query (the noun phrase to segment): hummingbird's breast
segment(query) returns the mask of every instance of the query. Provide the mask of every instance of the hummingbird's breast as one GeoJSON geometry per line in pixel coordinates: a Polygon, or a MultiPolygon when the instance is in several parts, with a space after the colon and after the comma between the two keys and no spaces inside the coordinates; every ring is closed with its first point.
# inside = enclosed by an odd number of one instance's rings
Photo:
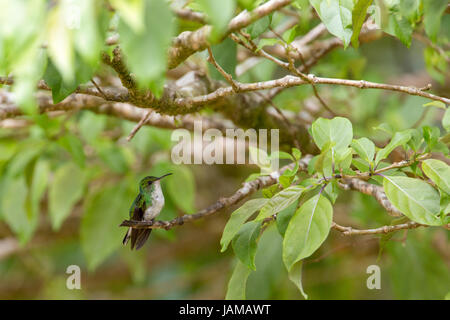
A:
{"type": "Polygon", "coordinates": [[[160,183],[160,181],[157,181],[153,183],[155,188],[151,195],[152,201],[151,200],[151,205],[147,208],[144,214],[144,220],[148,221],[153,219],[157,217],[161,211],[165,203],[165,201],[164,197],[160,183]]]}

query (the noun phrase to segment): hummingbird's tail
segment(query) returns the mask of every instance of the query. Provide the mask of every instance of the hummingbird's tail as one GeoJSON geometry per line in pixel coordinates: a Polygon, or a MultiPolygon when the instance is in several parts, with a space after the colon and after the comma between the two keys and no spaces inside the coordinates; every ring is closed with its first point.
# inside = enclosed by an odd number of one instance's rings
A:
{"type": "Polygon", "coordinates": [[[131,238],[131,250],[135,249],[137,250],[141,248],[145,243],[149,237],[150,233],[151,233],[152,229],[134,229],[130,227],[125,235],[125,236],[123,240],[123,244],[126,245],[131,238]]]}
{"type": "Polygon", "coordinates": [[[132,229],[130,226],[127,231],[124,238],[123,239],[122,243],[124,244],[122,245],[126,245],[128,242],[131,236],[132,229]]]}

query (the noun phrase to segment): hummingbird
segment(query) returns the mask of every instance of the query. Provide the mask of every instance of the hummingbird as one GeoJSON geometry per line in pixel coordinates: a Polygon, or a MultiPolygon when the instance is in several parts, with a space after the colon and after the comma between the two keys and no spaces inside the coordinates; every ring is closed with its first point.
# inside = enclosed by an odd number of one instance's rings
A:
{"type": "MultiPolygon", "coordinates": [[[[160,213],[165,203],[164,197],[160,183],[160,180],[165,177],[172,174],[171,172],[160,177],[148,176],[142,179],[139,184],[139,193],[131,205],[129,213],[131,220],[142,221],[151,221],[153,222],[160,213]]],[[[141,248],[147,240],[152,230],[153,229],[134,229],[130,226],[123,240],[123,244],[126,245],[131,238],[131,250],[135,249],[137,250],[141,248]]]]}

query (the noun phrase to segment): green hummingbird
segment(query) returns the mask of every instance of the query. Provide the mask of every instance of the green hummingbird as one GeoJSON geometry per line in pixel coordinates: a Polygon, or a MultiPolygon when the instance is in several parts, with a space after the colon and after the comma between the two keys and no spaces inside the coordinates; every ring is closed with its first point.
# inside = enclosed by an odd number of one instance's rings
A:
{"type": "MultiPolygon", "coordinates": [[[[161,211],[165,203],[164,197],[160,183],[160,180],[165,177],[172,174],[171,172],[160,177],[148,176],[142,179],[139,184],[139,193],[130,207],[129,215],[131,220],[142,221],[154,221],[161,211]]],[[[130,226],[123,240],[123,244],[126,245],[131,238],[131,251],[135,248],[137,250],[141,248],[147,240],[152,230],[153,229],[134,229],[130,226]]]]}

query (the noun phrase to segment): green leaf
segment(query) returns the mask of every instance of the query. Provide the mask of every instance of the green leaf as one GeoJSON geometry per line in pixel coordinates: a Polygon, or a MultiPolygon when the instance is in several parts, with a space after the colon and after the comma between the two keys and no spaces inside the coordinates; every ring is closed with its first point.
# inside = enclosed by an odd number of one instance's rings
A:
{"type": "Polygon", "coordinates": [[[231,277],[229,281],[226,295],[225,300],[245,300],[246,285],[248,277],[252,271],[249,268],[239,261],[238,261],[235,267],[231,277]]]}
{"type": "Polygon", "coordinates": [[[81,199],[83,192],[85,176],[83,171],[77,166],[72,163],[68,163],[63,165],[56,170],[54,177],[49,189],[49,210],[52,226],[54,230],[58,230],[65,219],[67,218],[76,202],[81,199]]]}
{"type": "Polygon", "coordinates": [[[335,143],[333,148],[337,150],[340,149],[347,148],[350,144],[352,142],[353,134],[352,124],[348,119],[340,117],[336,117],[332,119],[327,119],[321,118],[317,119],[312,125],[311,129],[313,138],[316,144],[321,151],[328,143],[335,143]]]}
{"type": "Polygon", "coordinates": [[[440,130],[438,127],[432,126],[433,127],[428,126],[424,126],[422,127],[423,133],[423,137],[425,141],[427,144],[427,151],[433,151],[438,142],[440,135],[440,130]]]}
{"type": "Polygon", "coordinates": [[[79,139],[79,138],[72,134],[67,134],[63,136],[57,142],[63,147],[72,155],[73,159],[78,166],[83,167],[84,167],[85,163],[85,156],[84,152],[83,145],[79,139]]]}
{"type": "Polygon", "coordinates": [[[310,0],[311,5],[314,7],[321,20],[325,25],[330,33],[334,35],[343,41],[345,48],[349,45],[352,34],[352,18],[353,0],[329,0],[325,1],[321,0],[310,0]]]}
{"type": "Polygon", "coordinates": [[[305,189],[304,187],[296,185],[282,190],[272,197],[261,209],[259,214],[255,220],[259,221],[269,217],[281,211],[286,208],[297,200],[305,189]]]}
{"type": "Polygon", "coordinates": [[[305,299],[308,299],[308,295],[304,292],[302,282],[302,269],[303,261],[301,260],[294,264],[288,274],[289,279],[294,283],[301,293],[305,299]]]}
{"type": "Polygon", "coordinates": [[[433,42],[436,42],[440,27],[442,16],[444,12],[448,5],[448,0],[424,0],[423,3],[424,20],[425,32],[433,42]]]}
{"type": "Polygon", "coordinates": [[[234,14],[235,4],[235,0],[224,0],[220,1],[212,0],[198,0],[198,5],[199,3],[201,9],[205,12],[207,16],[207,20],[213,27],[212,37],[214,41],[224,32],[226,31],[229,22],[234,14]]]}
{"type": "Polygon", "coordinates": [[[41,48],[44,41],[45,27],[48,9],[47,2],[43,0],[27,1],[16,1],[0,0],[0,19],[1,23],[0,32],[0,72],[4,75],[10,74],[14,76],[14,84],[11,91],[14,95],[14,102],[26,114],[35,114],[37,110],[37,106],[35,93],[37,88],[36,84],[41,77],[44,69],[48,50],[41,48]]]}
{"type": "Polygon", "coordinates": [[[74,60],[73,40],[72,31],[68,23],[70,14],[69,6],[58,5],[53,7],[48,16],[47,21],[47,32],[48,52],[53,62],[61,74],[65,81],[71,82],[73,80],[75,71],[74,60]]]}
{"type": "Polygon", "coordinates": [[[352,147],[361,158],[361,159],[365,160],[370,163],[373,161],[375,153],[375,145],[372,141],[364,137],[359,139],[354,139],[351,145],[352,147]]]}
{"type": "Polygon", "coordinates": [[[396,37],[403,43],[408,47],[410,46],[411,42],[413,29],[410,23],[407,18],[397,13],[394,12],[389,14],[389,23],[388,28],[384,30],[388,33],[396,37]]]}
{"type": "Polygon", "coordinates": [[[256,38],[266,31],[269,27],[271,23],[272,18],[270,14],[258,20],[252,24],[247,28],[247,32],[249,33],[252,39],[256,38]]]}
{"type": "Polygon", "coordinates": [[[51,61],[49,61],[44,76],[45,81],[52,90],[52,96],[54,104],[58,103],[62,101],[76,89],[77,85],[75,82],[70,82],[70,85],[68,85],[64,82],[62,77],[60,73],[55,66],[51,61]]]}
{"type": "Polygon", "coordinates": [[[29,212],[29,208],[27,208],[27,199],[28,189],[24,175],[13,177],[9,177],[4,181],[2,198],[0,210],[5,221],[10,227],[14,233],[18,235],[19,239],[21,245],[25,244],[31,237],[37,225],[38,214],[33,214],[33,211],[29,212]]]}
{"type": "Polygon", "coordinates": [[[345,149],[341,149],[336,151],[335,154],[335,164],[337,167],[337,169],[341,169],[344,170],[349,168],[350,167],[353,155],[352,148],[347,148],[345,149]]]}
{"type": "Polygon", "coordinates": [[[65,80],[52,61],[49,61],[43,77],[45,81],[52,90],[52,95],[54,105],[55,104],[60,102],[75,91],[79,85],[85,83],[90,80],[95,70],[81,60],[80,56],[76,55],[74,59],[76,68],[74,73],[74,77],[70,80],[65,80]]]}
{"type": "Polygon", "coordinates": [[[272,153],[271,154],[269,157],[270,160],[277,159],[286,159],[294,161],[295,160],[293,156],[286,152],[280,151],[276,151],[272,153]]]}
{"type": "Polygon", "coordinates": [[[9,163],[9,165],[7,169],[8,175],[14,177],[22,174],[28,164],[38,157],[45,147],[45,143],[42,141],[37,141],[31,140],[29,144],[28,141],[21,146],[16,154],[9,163]]]}
{"type": "Polygon", "coordinates": [[[291,28],[285,31],[282,35],[283,40],[287,43],[289,44],[296,38],[298,29],[298,25],[296,25],[291,28]]]}
{"type": "Polygon", "coordinates": [[[447,108],[447,109],[443,117],[442,121],[442,125],[446,131],[446,132],[450,132],[450,108],[447,108]]]}
{"type": "Polygon", "coordinates": [[[298,205],[298,201],[296,201],[286,208],[280,211],[277,215],[276,222],[278,231],[283,237],[290,221],[293,216],[294,215],[298,205]]]}
{"type": "Polygon", "coordinates": [[[408,142],[407,144],[413,151],[418,152],[424,141],[422,132],[418,131],[420,130],[413,128],[415,129],[409,129],[410,135],[411,133],[411,138],[408,142]]]}
{"type": "Polygon", "coordinates": [[[334,158],[334,150],[331,149],[331,144],[327,144],[323,149],[323,150],[315,162],[314,166],[315,172],[319,172],[326,176],[330,176],[333,172],[332,171],[332,166],[334,158]]]}
{"type": "Polygon", "coordinates": [[[405,144],[411,139],[411,135],[409,131],[408,130],[400,132],[396,132],[390,142],[383,148],[378,151],[375,160],[375,165],[378,165],[379,162],[384,159],[388,157],[391,152],[397,147],[405,144]]]}
{"type": "Polygon", "coordinates": [[[31,207],[32,215],[38,216],[39,212],[39,206],[41,199],[43,196],[48,184],[48,180],[50,171],[49,163],[44,160],[38,160],[34,168],[33,173],[32,181],[30,189],[30,194],[29,198],[31,203],[31,207]]]}
{"type": "Polygon", "coordinates": [[[168,192],[171,198],[177,207],[186,213],[191,214],[195,212],[195,208],[194,204],[195,200],[195,182],[194,177],[190,169],[184,166],[173,166],[172,173],[174,174],[166,178],[168,192]]]}
{"type": "Polygon", "coordinates": [[[142,32],[145,27],[144,19],[145,7],[144,9],[145,4],[145,0],[111,0],[111,5],[114,7],[121,18],[124,21],[137,33],[142,32]]]}
{"type": "Polygon", "coordinates": [[[89,270],[94,270],[100,263],[121,246],[121,239],[127,230],[117,227],[125,217],[126,218],[132,198],[127,193],[127,188],[123,185],[105,186],[101,191],[91,195],[86,204],[84,214],[82,218],[80,235],[81,239],[81,245],[87,261],[89,270]]]}
{"type": "Polygon", "coordinates": [[[103,130],[106,124],[106,117],[102,115],[97,115],[92,112],[88,111],[84,111],[78,124],[79,126],[80,135],[83,137],[86,142],[92,143],[100,134],[103,130]]]}
{"type": "Polygon", "coordinates": [[[378,130],[386,133],[390,136],[392,136],[394,133],[392,127],[387,123],[381,123],[380,125],[373,127],[374,130],[378,130]]]}
{"type": "Polygon", "coordinates": [[[253,199],[246,202],[240,207],[232,213],[230,218],[225,226],[220,242],[221,246],[221,252],[224,252],[227,248],[229,244],[241,227],[249,217],[262,207],[269,200],[264,198],[260,198],[256,199],[253,199]]]}
{"type": "Polygon", "coordinates": [[[270,173],[274,171],[272,167],[272,163],[266,151],[253,146],[249,146],[249,154],[251,162],[249,163],[257,164],[259,168],[260,168],[262,173],[270,173]]]}
{"type": "Polygon", "coordinates": [[[260,221],[251,221],[244,224],[233,239],[232,244],[233,249],[236,255],[240,260],[244,264],[249,268],[253,270],[257,270],[256,269],[254,261],[257,247],[257,240],[260,233],[261,223],[260,221]]]}
{"type": "MultiPolygon", "coordinates": [[[[101,50],[103,46],[104,36],[105,32],[101,32],[101,20],[99,14],[101,9],[101,3],[95,0],[77,0],[77,6],[79,9],[79,25],[74,30],[74,45],[78,52],[83,58],[83,60],[90,64],[91,67],[96,67],[99,63],[99,58],[101,50]]],[[[128,0],[127,2],[133,2],[128,0]]]]}
{"type": "Polygon", "coordinates": [[[286,231],[283,242],[283,261],[289,273],[298,261],[308,257],[315,252],[326,239],[330,230],[332,221],[332,206],[329,200],[320,193],[307,201],[297,210],[290,222],[286,231]]]}
{"type": "Polygon", "coordinates": [[[440,188],[448,194],[450,195],[450,167],[444,162],[439,160],[433,159],[429,159],[422,162],[422,169],[427,176],[440,188]]]}
{"type": "Polygon", "coordinates": [[[324,195],[326,195],[333,205],[334,205],[339,194],[339,190],[340,190],[338,186],[337,181],[333,179],[330,183],[327,184],[323,191],[324,195]]]}
{"type": "Polygon", "coordinates": [[[124,154],[124,149],[121,148],[114,144],[110,143],[110,141],[103,141],[95,145],[95,147],[100,157],[104,162],[113,172],[118,173],[122,173],[126,172],[128,168],[126,160],[124,154]]]}
{"type": "MultiPolygon", "coordinates": [[[[234,78],[232,79],[236,79],[235,69],[237,65],[237,45],[234,41],[227,37],[225,40],[218,44],[211,47],[215,61],[224,69],[225,73],[226,72],[234,78]]],[[[213,79],[224,80],[223,75],[212,65],[210,64],[208,65],[210,74],[213,79]]]]}
{"type": "Polygon", "coordinates": [[[440,198],[438,192],[432,187],[424,181],[407,177],[395,176],[385,176],[383,184],[386,195],[393,205],[406,216],[415,222],[423,224],[437,226],[442,224],[440,219],[435,215],[439,213],[440,207],[440,198]]]}
{"type": "Polygon", "coordinates": [[[258,43],[256,51],[263,49],[263,47],[268,46],[272,46],[280,42],[278,41],[281,41],[275,38],[262,38],[258,43]]]}
{"type": "Polygon", "coordinates": [[[373,0],[357,0],[352,12],[352,17],[353,33],[351,39],[353,46],[357,48],[359,44],[359,38],[360,31],[364,22],[366,18],[368,8],[372,4],[373,0]]]}
{"type": "Polygon", "coordinates": [[[137,32],[121,19],[119,23],[118,29],[121,41],[121,46],[127,59],[127,63],[137,79],[139,84],[152,90],[153,94],[158,97],[162,94],[167,64],[167,53],[176,29],[174,19],[169,5],[166,1],[154,0],[145,0],[145,5],[144,18],[145,28],[141,32],[137,32]]]}
{"type": "Polygon", "coordinates": [[[276,184],[269,186],[263,189],[262,190],[262,194],[264,198],[272,198],[279,190],[280,189],[278,185],[276,184]]]}
{"type": "Polygon", "coordinates": [[[301,157],[302,153],[299,149],[295,148],[292,148],[292,154],[296,160],[299,160],[301,157]]]}
{"type": "Polygon", "coordinates": [[[439,101],[433,101],[425,104],[423,104],[423,107],[427,107],[432,106],[446,110],[446,106],[443,102],[439,101]]]}

